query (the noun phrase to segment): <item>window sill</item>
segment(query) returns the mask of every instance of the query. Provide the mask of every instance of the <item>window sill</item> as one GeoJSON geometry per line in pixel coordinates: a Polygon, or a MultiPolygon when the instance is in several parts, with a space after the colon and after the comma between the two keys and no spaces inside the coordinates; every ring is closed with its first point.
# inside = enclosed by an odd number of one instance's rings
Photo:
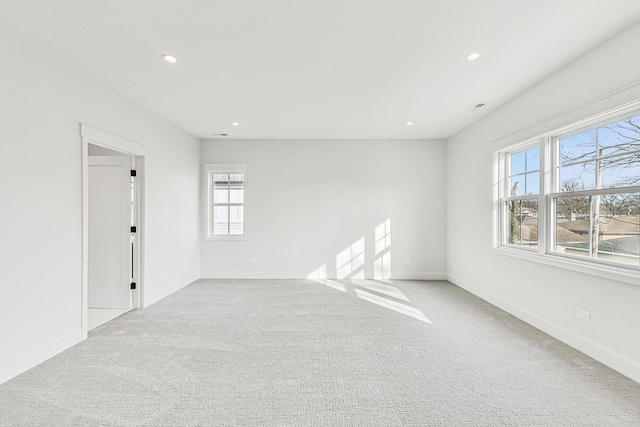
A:
{"type": "Polygon", "coordinates": [[[557,255],[546,254],[542,254],[528,250],[523,250],[505,247],[493,248],[493,252],[499,254],[540,263],[603,278],[630,284],[640,286],[640,271],[601,264],[597,264],[578,260],[557,255]]]}
{"type": "Polygon", "coordinates": [[[204,239],[206,241],[246,241],[247,239],[246,235],[242,235],[244,236],[233,237],[229,236],[225,236],[215,237],[205,236],[204,239]]]}

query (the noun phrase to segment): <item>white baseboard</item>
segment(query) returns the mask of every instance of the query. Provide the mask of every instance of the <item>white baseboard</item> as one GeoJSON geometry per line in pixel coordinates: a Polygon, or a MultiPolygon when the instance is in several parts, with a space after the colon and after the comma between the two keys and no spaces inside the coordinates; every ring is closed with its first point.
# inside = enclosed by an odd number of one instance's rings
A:
{"type": "Polygon", "coordinates": [[[487,292],[454,275],[448,274],[447,280],[457,286],[473,294],[495,306],[507,312],[570,346],[628,377],[635,381],[640,383],[640,364],[633,361],[583,337],[565,328],[487,292]]]}
{"type": "Polygon", "coordinates": [[[75,331],[77,332],[70,333],[51,341],[44,345],[29,351],[15,359],[9,362],[0,365],[0,384],[1,384],[23,373],[67,349],[81,342],[82,330],[75,331]]]}
{"type": "Polygon", "coordinates": [[[200,279],[200,273],[193,273],[179,280],[165,288],[150,295],[145,295],[144,308],[148,307],[173,293],[200,279]]]}
{"type": "MultiPolygon", "coordinates": [[[[201,279],[306,279],[309,272],[279,271],[201,271],[201,279]]],[[[407,273],[393,273],[391,279],[402,280],[447,280],[447,275],[443,272],[425,273],[427,272],[409,272],[407,273]]],[[[330,280],[336,280],[336,278],[329,277],[330,280]]],[[[365,278],[373,280],[375,278],[365,278]]]]}

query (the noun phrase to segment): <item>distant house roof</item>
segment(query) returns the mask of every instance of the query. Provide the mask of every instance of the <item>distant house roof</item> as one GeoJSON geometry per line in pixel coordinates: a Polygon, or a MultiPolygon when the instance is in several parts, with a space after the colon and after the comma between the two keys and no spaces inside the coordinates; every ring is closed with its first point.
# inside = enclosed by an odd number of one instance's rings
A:
{"type": "MultiPolygon", "coordinates": [[[[598,252],[631,255],[636,256],[640,256],[640,235],[634,235],[632,236],[628,236],[603,240],[598,243],[598,252]]],[[[569,243],[563,243],[563,246],[570,248],[583,249],[588,250],[589,242],[571,242],[569,243]]]]}
{"type": "MultiPolygon", "coordinates": [[[[562,228],[558,227],[556,234],[558,242],[588,242],[588,235],[581,234],[575,233],[569,230],[562,228]]],[[[538,230],[536,225],[529,225],[523,224],[521,227],[522,239],[525,241],[537,241],[537,232],[538,230]]]]}
{"type": "MultiPolygon", "coordinates": [[[[600,233],[606,235],[627,235],[640,234],[640,216],[617,216],[615,217],[602,217],[600,225],[600,233]]],[[[582,219],[578,220],[562,222],[558,222],[557,226],[578,234],[588,234],[590,229],[590,224],[589,219],[582,219]]]]}

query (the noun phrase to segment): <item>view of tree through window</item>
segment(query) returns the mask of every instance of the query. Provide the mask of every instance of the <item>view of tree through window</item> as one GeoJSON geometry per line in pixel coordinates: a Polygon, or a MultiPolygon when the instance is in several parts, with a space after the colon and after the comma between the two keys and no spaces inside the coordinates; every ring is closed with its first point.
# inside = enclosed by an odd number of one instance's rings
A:
{"type": "Polygon", "coordinates": [[[560,161],[557,172],[560,193],[577,193],[575,197],[561,196],[554,198],[556,210],[555,220],[556,228],[555,251],[593,258],[637,265],[640,252],[639,191],[629,191],[640,184],[640,114],[607,125],[558,139],[557,146],[560,161]]]}
{"type": "Polygon", "coordinates": [[[535,249],[539,252],[562,254],[640,267],[640,114],[554,137],[543,137],[522,148],[503,151],[501,155],[501,204],[502,244],[535,249]],[[551,240],[542,239],[547,232],[551,240]]]}

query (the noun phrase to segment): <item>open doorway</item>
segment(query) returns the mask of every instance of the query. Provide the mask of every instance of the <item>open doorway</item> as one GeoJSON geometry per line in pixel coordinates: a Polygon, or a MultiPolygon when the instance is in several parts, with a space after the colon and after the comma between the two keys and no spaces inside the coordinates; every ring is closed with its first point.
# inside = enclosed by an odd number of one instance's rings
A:
{"type": "Polygon", "coordinates": [[[82,339],[86,338],[89,331],[135,308],[142,308],[144,276],[144,240],[142,236],[144,213],[144,147],[138,144],[105,132],[83,125],[81,130],[83,146],[83,262],[82,311],[81,315],[82,339]]]}
{"type": "Polygon", "coordinates": [[[89,143],[88,150],[88,326],[89,331],[125,313],[133,308],[133,295],[137,287],[136,269],[137,233],[137,182],[136,157],[128,154],[89,143]]]}

